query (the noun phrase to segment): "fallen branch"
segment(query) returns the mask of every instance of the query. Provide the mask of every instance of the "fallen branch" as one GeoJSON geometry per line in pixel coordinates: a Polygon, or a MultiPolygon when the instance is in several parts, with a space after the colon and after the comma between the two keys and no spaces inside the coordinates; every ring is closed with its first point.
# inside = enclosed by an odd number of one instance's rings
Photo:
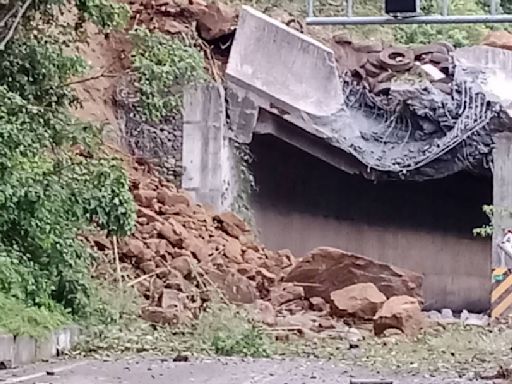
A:
{"type": "Polygon", "coordinates": [[[159,273],[167,270],[167,268],[160,268],[148,274],[141,276],[138,278],[134,280],[133,280],[127,284],[127,287],[131,287],[138,283],[143,281],[156,275],[159,273]]]}
{"type": "Polygon", "coordinates": [[[19,8],[16,6],[14,6],[0,22],[0,28],[6,27],[5,26],[7,22],[16,11],[19,8]]]}
{"type": "Polygon", "coordinates": [[[113,78],[118,77],[121,75],[119,74],[108,74],[104,72],[106,71],[102,71],[100,74],[72,81],[65,83],[66,86],[78,84],[83,83],[94,80],[104,77],[113,78]]]}
{"type": "Polygon", "coordinates": [[[117,236],[113,236],[112,240],[113,246],[113,250],[115,261],[116,267],[116,271],[118,283],[120,290],[122,287],[122,279],[120,266],[118,250],[117,241],[117,236]]]}
{"type": "Polygon", "coordinates": [[[14,34],[15,31],[17,27],[20,22],[23,15],[26,11],[30,5],[32,0],[27,0],[21,8],[18,13],[16,17],[7,34],[0,44],[0,50],[4,50],[6,45],[10,40],[14,34]]]}

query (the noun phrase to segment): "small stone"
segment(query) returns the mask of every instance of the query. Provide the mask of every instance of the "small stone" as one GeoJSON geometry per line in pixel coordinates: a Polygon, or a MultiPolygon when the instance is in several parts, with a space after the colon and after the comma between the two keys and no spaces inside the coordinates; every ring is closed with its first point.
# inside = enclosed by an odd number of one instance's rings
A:
{"type": "Polygon", "coordinates": [[[468,311],[464,310],[461,314],[461,320],[464,325],[468,326],[472,326],[485,327],[489,325],[489,317],[485,315],[469,313],[468,311]]]}
{"type": "Polygon", "coordinates": [[[361,333],[360,331],[355,328],[349,328],[346,333],[345,335],[345,339],[347,340],[349,344],[349,348],[358,348],[360,344],[360,343],[364,338],[361,333]]]}
{"type": "Polygon", "coordinates": [[[328,311],[329,306],[328,305],[323,298],[319,297],[313,297],[309,299],[309,300],[311,304],[311,308],[313,311],[324,312],[328,311]]]}
{"type": "Polygon", "coordinates": [[[438,322],[442,320],[442,314],[437,311],[428,311],[430,312],[426,312],[426,314],[427,318],[431,321],[438,322]]]}

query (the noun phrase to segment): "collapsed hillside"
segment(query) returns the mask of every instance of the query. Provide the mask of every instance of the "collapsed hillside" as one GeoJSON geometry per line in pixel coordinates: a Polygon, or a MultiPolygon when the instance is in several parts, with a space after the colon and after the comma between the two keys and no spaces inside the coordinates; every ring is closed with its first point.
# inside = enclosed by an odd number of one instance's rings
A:
{"type": "MultiPolygon", "coordinates": [[[[389,307],[376,318],[376,333],[381,334],[388,328],[397,328],[408,334],[415,334],[422,329],[425,319],[421,311],[421,275],[331,248],[316,248],[307,258],[297,259],[289,250],[271,251],[257,241],[249,227],[233,212],[216,213],[192,201],[187,194],[153,174],[144,172],[138,165],[131,173],[131,190],[137,204],[137,222],[134,234],[121,240],[118,248],[122,283],[135,288],[144,299],[140,314],[145,319],[155,324],[176,325],[192,323],[214,300],[245,306],[256,320],[270,326],[303,334],[310,331],[327,332],[346,330],[345,322],[371,322],[381,308],[389,307]]],[[[106,255],[105,260],[113,260],[114,249],[111,240],[100,235],[89,236],[88,241],[95,250],[106,255]]],[[[106,269],[99,266],[99,276],[106,269]]]]}

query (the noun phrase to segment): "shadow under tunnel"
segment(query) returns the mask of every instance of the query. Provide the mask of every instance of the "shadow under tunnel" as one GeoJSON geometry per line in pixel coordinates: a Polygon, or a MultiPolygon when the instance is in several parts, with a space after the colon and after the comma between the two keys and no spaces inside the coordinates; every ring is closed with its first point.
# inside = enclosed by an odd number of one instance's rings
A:
{"type": "Polygon", "coordinates": [[[261,239],[269,247],[275,249],[289,248],[296,256],[303,256],[316,246],[330,246],[377,259],[424,274],[425,309],[451,308],[457,310],[483,311],[489,309],[491,243],[489,239],[482,239],[473,237],[473,229],[487,223],[487,218],[481,208],[492,201],[492,180],[465,173],[457,174],[443,179],[424,182],[399,181],[375,183],[360,176],[348,174],[301,150],[271,135],[255,135],[250,147],[255,159],[251,165],[258,190],[252,195],[252,204],[261,239]]]}

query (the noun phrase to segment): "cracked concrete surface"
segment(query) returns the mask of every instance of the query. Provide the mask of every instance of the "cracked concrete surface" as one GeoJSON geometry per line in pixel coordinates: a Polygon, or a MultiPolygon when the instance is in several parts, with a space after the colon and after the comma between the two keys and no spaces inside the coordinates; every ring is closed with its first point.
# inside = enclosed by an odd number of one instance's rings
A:
{"type": "Polygon", "coordinates": [[[464,379],[445,377],[403,376],[396,374],[369,372],[361,368],[340,365],[333,361],[294,359],[267,359],[263,360],[241,359],[207,359],[184,363],[173,362],[172,359],[148,359],[137,358],[114,361],[87,361],[77,365],[76,362],[66,362],[50,365],[38,365],[0,374],[0,383],[11,384],[18,382],[30,384],[130,384],[146,383],[163,384],[173,383],[186,384],[314,384],[348,384],[351,378],[364,379],[391,379],[397,384],[441,384],[492,383],[488,381],[472,381],[464,379]],[[52,376],[44,374],[48,369],[66,365],[70,367],[52,376]],[[28,379],[22,381],[25,375],[28,379]]]}

